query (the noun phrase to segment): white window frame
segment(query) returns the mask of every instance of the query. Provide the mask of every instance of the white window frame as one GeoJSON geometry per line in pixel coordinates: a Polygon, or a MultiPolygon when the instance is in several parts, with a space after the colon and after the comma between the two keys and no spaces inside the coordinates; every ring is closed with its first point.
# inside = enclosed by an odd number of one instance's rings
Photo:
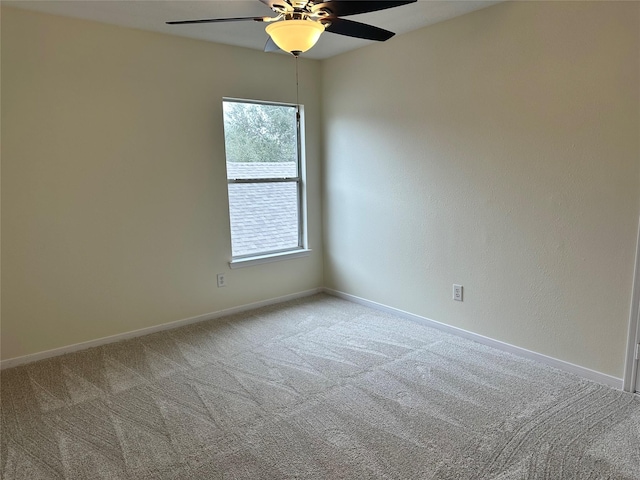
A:
{"type": "MultiPolygon", "coordinates": [[[[229,265],[232,269],[302,257],[309,255],[311,251],[308,246],[307,225],[306,165],[304,142],[304,108],[300,105],[276,102],[254,100],[223,97],[223,103],[228,102],[291,107],[295,109],[296,120],[297,152],[297,177],[271,178],[230,178],[227,173],[227,186],[235,184],[296,183],[297,187],[298,235],[298,245],[291,248],[267,251],[236,256],[232,256],[229,265]]],[[[229,212],[230,232],[231,234],[231,207],[229,201],[229,212]]],[[[227,163],[225,153],[225,172],[227,163]]],[[[227,194],[229,197],[229,191],[227,187],[227,194]]]]}

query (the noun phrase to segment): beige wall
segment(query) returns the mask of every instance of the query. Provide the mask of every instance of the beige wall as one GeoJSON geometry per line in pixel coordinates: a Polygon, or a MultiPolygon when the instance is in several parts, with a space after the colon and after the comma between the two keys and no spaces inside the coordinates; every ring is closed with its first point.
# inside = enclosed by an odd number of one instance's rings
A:
{"type": "Polygon", "coordinates": [[[621,378],[623,373],[640,199],[639,95],[640,7],[639,2],[515,2],[501,4],[392,39],[388,42],[338,56],[323,62],[323,95],[326,157],[324,191],[325,281],[326,286],[621,378]],[[452,283],[464,284],[464,303],[452,302],[452,283]]]}
{"type": "Polygon", "coordinates": [[[292,58],[7,8],[2,8],[2,359],[12,358],[318,287],[324,284],[320,200],[324,195],[325,285],[618,377],[622,375],[640,197],[639,46],[640,6],[637,2],[513,2],[486,9],[322,62],[301,60],[301,101],[306,105],[311,257],[228,271],[230,251],[220,100],[224,96],[295,102],[292,58]],[[451,301],[451,284],[465,285],[465,302],[451,301]],[[325,136],[324,190],[320,184],[321,125],[325,136]],[[216,289],[215,273],[227,272],[229,287],[216,289]]]}
{"type": "Polygon", "coordinates": [[[310,257],[229,271],[230,242],[225,173],[221,102],[223,96],[289,102],[295,102],[294,60],[290,57],[11,9],[2,8],[2,359],[7,359],[320,287],[322,278],[319,164],[320,140],[320,62],[300,61],[301,102],[306,105],[310,245],[314,252],[310,257]],[[226,272],[229,287],[216,289],[215,275],[226,272]]]}

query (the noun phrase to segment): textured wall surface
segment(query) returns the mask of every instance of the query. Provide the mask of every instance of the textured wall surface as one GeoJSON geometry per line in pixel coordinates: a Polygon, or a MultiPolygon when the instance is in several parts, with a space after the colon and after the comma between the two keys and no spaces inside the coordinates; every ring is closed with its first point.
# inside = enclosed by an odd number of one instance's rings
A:
{"type": "Polygon", "coordinates": [[[289,57],[4,8],[2,15],[2,359],[11,358],[322,286],[321,193],[324,197],[325,285],[618,377],[622,376],[640,198],[638,65],[640,4],[633,2],[513,2],[499,5],[322,62],[301,61],[301,96],[307,115],[310,257],[231,271],[221,107],[221,96],[295,102],[293,61],[289,57]],[[320,101],[324,110],[324,191],[320,191],[320,101]],[[451,301],[452,282],[465,286],[465,302],[451,301]],[[227,271],[229,287],[216,289],[214,274],[227,271]]]}
{"type": "Polygon", "coordinates": [[[325,137],[325,283],[330,287],[621,378],[623,372],[640,199],[639,97],[640,4],[633,2],[517,2],[501,4],[392,39],[388,42],[335,57],[322,63],[325,137]],[[464,303],[452,302],[452,283],[464,284],[464,303]]]}
{"type": "Polygon", "coordinates": [[[18,10],[2,8],[2,359],[12,358],[319,287],[322,283],[320,192],[320,135],[319,62],[300,60],[301,101],[306,106],[310,246],[314,251],[309,257],[230,271],[227,263],[231,257],[222,119],[222,96],[295,103],[295,70],[293,59],[289,57],[18,10]],[[227,272],[228,287],[216,289],[216,273],[227,272]]]}

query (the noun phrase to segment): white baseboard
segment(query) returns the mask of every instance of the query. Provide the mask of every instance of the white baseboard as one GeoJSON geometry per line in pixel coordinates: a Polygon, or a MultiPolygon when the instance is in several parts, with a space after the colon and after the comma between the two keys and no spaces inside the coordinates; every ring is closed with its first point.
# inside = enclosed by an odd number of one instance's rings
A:
{"type": "Polygon", "coordinates": [[[555,367],[561,370],[572,373],[587,379],[619,389],[623,389],[623,380],[603,373],[487,337],[388,306],[346,293],[326,288],[317,288],[309,290],[239,306],[158,325],[45,351],[4,360],[0,361],[0,369],[15,367],[40,360],[94,347],[142,336],[157,332],[227,316],[316,294],[322,292],[385,312],[458,336],[555,367]]]}
{"type": "Polygon", "coordinates": [[[322,287],[309,290],[226,309],[166,323],[97,339],[62,347],[0,361],[0,370],[18,366],[44,359],[103,345],[146,335],[157,332],[214,319],[266,306],[280,303],[316,294],[322,292],[322,287]]]}
{"type": "Polygon", "coordinates": [[[619,389],[623,389],[623,380],[606,374],[545,355],[487,337],[414,314],[342,292],[330,289],[324,287],[323,291],[328,294],[401,317],[414,322],[427,326],[495,348],[529,359],[534,360],[593,381],[619,389]]]}

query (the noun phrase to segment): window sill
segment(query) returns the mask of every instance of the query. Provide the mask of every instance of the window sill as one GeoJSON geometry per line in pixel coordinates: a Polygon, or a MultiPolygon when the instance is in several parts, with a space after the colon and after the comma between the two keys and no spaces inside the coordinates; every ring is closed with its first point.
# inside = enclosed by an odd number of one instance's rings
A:
{"type": "Polygon", "coordinates": [[[312,251],[309,249],[301,249],[292,251],[256,256],[233,260],[229,263],[229,267],[232,269],[242,268],[262,264],[291,259],[309,256],[312,251]]]}

